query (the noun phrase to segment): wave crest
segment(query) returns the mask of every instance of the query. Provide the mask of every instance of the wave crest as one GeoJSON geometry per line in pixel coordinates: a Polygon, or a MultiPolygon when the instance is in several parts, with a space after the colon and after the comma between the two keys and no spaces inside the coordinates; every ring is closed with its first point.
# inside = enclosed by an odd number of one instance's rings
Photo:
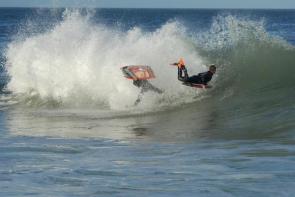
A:
{"type": "Polygon", "coordinates": [[[183,103],[197,92],[188,90],[179,83],[176,78],[176,69],[167,65],[185,54],[186,61],[198,65],[191,68],[196,72],[206,69],[202,64],[202,59],[189,43],[183,27],[177,22],[169,22],[153,32],[145,32],[138,28],[134,28],[125,32],[99,24],[92,23],[90,17],[84,16],[75,11],[66,11],[64,20],[46,32],[31,36],[23,40],[19,40],[10,44],[7,53],[8,64],[11,65],[8,69],[11,80],[7,87],[16,94],[29,98],[54,101],[63,105],[77,106],[84,105],[94,106],[103,103],[103,107],[108,107],[114,109],[120,109],[133,104],[139,92],[130,82],[123,78],[119,68],[124,65],[137,64],[143,64],[152,66],[158,78],[151,82],[166,91],[162,97],[146,94],[149,99],[149,107],[157,107],[162,100],[168,100],[173,103],[177,103],[181,97],[183,103]]]}

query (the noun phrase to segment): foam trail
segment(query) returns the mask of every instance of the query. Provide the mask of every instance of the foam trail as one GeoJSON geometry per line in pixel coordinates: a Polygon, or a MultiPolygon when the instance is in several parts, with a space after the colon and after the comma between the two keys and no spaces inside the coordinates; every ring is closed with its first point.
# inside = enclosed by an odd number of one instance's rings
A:
{"type": "Polygon", "coordinates": [[[189,67],[191,74],[204,70],[203,62],[186,35],[183,27],[177,22],[170,22],[153,32],[144,32],[139,28],[133,28],[126,32],[100,25],[93,24],[88,17],[81,16],[78,11],[71,12],[66,11],[63,21],[45,33],[29,37],[23,40],[14,42],[9,45],[6,56],[9,64],[8,72],[11,77],[8,89],[27,98],[30,104],[37,103],[41,99],[43,105],[47,101],[53,101],[66,106],[76,107],[85,106],[96,106],[114,109],[122,109],[132,105],[137,97],[139,90],[129,81],[123,78],[119,68],[124,65],[137,64],[151,65],[158,77],[151,83],[166,91],[164,95],[159,96],[152,93],[147,93],[144,99],[143,106],[150,107],[157,107],[160,101],[177,103],[181,97],[181,102],[188,102],[196,92],[183,87],[176,77],[176,68],[167,65],[176,61],[180,57],[184,57],[189,65],[194,64],[189,67]]]}

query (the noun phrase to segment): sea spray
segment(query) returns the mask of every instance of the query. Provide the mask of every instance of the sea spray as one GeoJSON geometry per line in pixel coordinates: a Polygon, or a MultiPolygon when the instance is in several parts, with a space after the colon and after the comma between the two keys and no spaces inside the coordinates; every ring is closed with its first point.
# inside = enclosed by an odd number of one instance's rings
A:
{"type": "Polygon", "coordinates": [[[137,97],[140,90],[133,86],[131,82],[123,78],[119,67],[126,65],[137,64],[150,65],[154,70],[157,77],[152,83],[165,91],[164,95],[152,95],[148,92],[146,96],[151,100],[148,107],[157,107],[160,101],[167,100],[171,103],[187,102],[198,93],[182,86],[177,80],[177,72],[175,67],[170,67],[169,63],[176,62],[178,58],[184,56],[188,64],[195,64],[188,69],[193,73],[205,70],[202,59],[187,40],[184,28],[179,28],[180,24],[176,22],[169,22],[153,32],[145,32],[136,27],[124,32],[118,29],[106,27],[105,25],[92,23],[89,17],[83,16],[77,11],[66,11],[63,20],[48,31],[13,42],[8,46],[7,57],[9,66],[8,70],[11,80],[8,85],[8,89],[30,101],[29,104],[42,104],[53,101],[62,105],[74,107],[87,106],[107,107],[113,109],[120,109],[132,106],[137,97]]]}
{"type": "Polygon", "coordinates": [[[219,15],[213,18],[211,26],[207,31],[191,34],[187,33],[185,25],[176,20],[167,22],[155,30],[146,31],[136,26],[126,30],[92,22],[93,12],[82,14],[78,11],[72,11],[66,10],[63,15],[63,20],[51,27],[46,31],[28,36],[22,39],[17,39],[9,45],[6,56],[9,74],[11,78],[8,89],[19,96],[19,100],[30,106],[48,106],[85,108],[85,107],[109,109],[127,109],[134,108],[133,104],[141,90],[132,85],[131,81],[124,78],[120,70],[121,66],[136,64],[150,65],[156,73],[156,79],[150,82],[165,91],[162,96],[151,92],[145,94],[141,103],[138,107],[143,111],[150,111],[164,107],[178,106],[184,103],[199,101],[204,96],[220,100],[220,106],[227,106],[232,103],[247,105],[249,95],[255,95],[253,101],[263,97],[263,103],[269,103],[265,101],[273,95],[288,95],[294,84],[294,48],[281,38],[270,34],[265,30],[266,20],[251,20],[239,17],[219,15]],[[177,69],[168,65],[177,61],[179,57],[184,57],[190,76],[206,70],[205,63],[216,63],[218,68],[211,84],[215,87],[208,91],[198,90],[184,86],[177,80],[177,69]],[[227,103],[222,103],[226,97],[227,103]]]}

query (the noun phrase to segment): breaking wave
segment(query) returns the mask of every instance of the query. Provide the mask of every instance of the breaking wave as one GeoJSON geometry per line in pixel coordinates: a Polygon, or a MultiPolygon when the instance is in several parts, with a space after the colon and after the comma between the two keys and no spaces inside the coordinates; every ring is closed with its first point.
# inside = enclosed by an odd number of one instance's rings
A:
{"type": "Polygon", "coordinates": [[[193,91],[189,91],[176,80],[176,69],[168,65],[185,54],[186,62],[192,62],[196,65],[191,69],[195,72],[204,70],[203,60],[193,48],[192,43],[187,42],[186,33],[177,28],[180,24],[173,22],[168,23],[153,32],[144,32],[139,28],[133,28],[125,32],[99,24],[92,23],[89,17],[82,16],[79,12],[66,11],[63,20],[48,31],[16,41],[10,44],[7,52],[8,70],[11,80],[8,85],[8,89],[19,95],[30,105],[37,105],[47,103],[69,106],[96,106],[114,109],[121,109],[132,105],[136,99],[140,90],[133,86],[131,82],[123,78],[120,68],[125,65],[132,65],[137,64],[150,65],[158,77],[151,82],[166,92],[161,96],[147,93],[143,103],[151,107],[158,105],[164,100],[177,103],[179,99],[186,95],[188,99],[197,93],[193,91]]]}
{"type": "Polygon", "coordinates": [[[211,27],[208,31],[194,34],[188,33],[183,25],[176,20],[168,22],[152,32],[147,32],[137,27],[124,31],[119,28],[110,27],[92,22],[91,16],[84,16],[78,11],[70,11],[66,10],[62,20],[47,31],[21,39],[16,40],[10,43],[6,54],[8,71],[11,78],[7,88],[19,97],[20,102],[32,106],[49,106],[92,107],[112,109],[124,109],[132,107],[140,91],[129,81],[122,77],[120,66],[138,64],[150,65],[155,72],[157,77],[152,83],[166,92],[162,95],[156,95],[152,93],[146,93],[139,108],[159,108],[159,106],[174,106],[182,103],[193,102],[203,97],[210,98],[217,98],[221,102],[235,102],[239,103],[246,98],[253,97],[268,100],[278,95],[288,95],[292,90],[295,78],[293,77],[295,60],[294,47],[282,39],[269,34],[265,29],[265,21],[256,21],[230,16],[220,15],[214,18],[211,27]],[[190,73],[194,74],[206,70],[205,64],[214,63],[218,64],[218,72],[213,81],[214,88],[209,91],[197,90],[186,87],[177,82],[176,69],[168,64],[176,61],[180,57],[184,57],[190,73]]]}

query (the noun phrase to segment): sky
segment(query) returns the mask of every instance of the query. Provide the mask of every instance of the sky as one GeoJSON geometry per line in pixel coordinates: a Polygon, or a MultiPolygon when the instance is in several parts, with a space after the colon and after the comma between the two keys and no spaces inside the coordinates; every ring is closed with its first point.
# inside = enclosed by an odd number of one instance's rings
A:
{"type": "Polygon", "coordinates": [[[87,7],[110,8],[254,8],[261,9],[259,8],[282,9],[295,9],[295,0],[0,0],[0,7],[87,7]]]}

